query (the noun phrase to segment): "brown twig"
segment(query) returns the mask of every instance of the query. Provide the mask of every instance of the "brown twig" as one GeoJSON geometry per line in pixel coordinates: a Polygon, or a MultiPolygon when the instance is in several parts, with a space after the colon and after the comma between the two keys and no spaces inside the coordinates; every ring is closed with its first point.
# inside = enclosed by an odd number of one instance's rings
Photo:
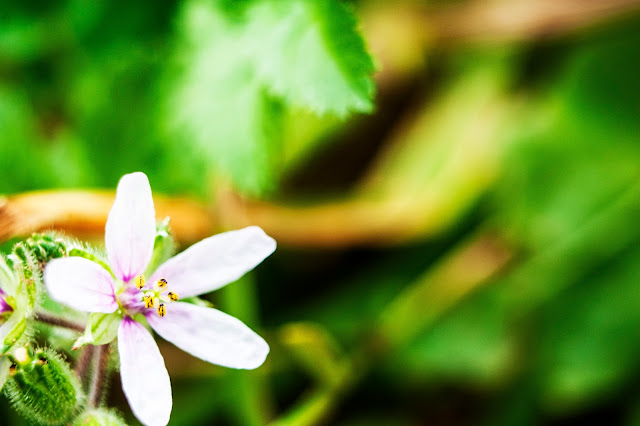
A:
{"type": "MultiPolygon", "coordinates": [[[[8,197],[0,198],[0,241],[19,236],[25,236],[44,229],[53,228],[65,231],[76,236],[88,237],[96,237],[103,234],[106,220],[115,196],[113,191],[70,190],[72,191],[45,191],[31,192],[8,197]]],[[[214,223],[212,217],[204,206],[191,200],[180,198],[154,197],[157,218],[171,217],[171,227],[178,239],[183,242],[191,243],[211,234],[214,223]]]]}
{"type": "Polygon", "coordinates": [[[561,35],[640,9],[640,0],[548,0],[482,1],[476,0],[459,5],[429,12],[424,15],[425,22],[431,25],[431,34],[437,40],[445,42],[471,43],[482,42],[505,42],[561,35]]]}
{"type": "Polygon", "coordinates": [[[69,329],[75,331],[84,332],[85,328],[82,324],[53,315],[47,313],[41,312],[37,312],[35,318],[38,321],[50,325],[69,329]]]}

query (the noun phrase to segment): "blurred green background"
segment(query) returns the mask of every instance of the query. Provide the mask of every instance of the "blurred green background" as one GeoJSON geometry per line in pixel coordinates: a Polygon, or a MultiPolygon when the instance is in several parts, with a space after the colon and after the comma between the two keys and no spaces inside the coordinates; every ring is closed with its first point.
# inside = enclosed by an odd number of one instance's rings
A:
{"type": "MultiPolygon", "coordinates": [[[[640,99],[640,5],[634,1],[385,1],[365,0],[355,2],[247,0],[107,2],[26,0],[3,2],[0,8],[0,193],[11,194],[46,188],[114,188],[121,175],[138,169],[148,174],[155,194],[193,198],[224,218],[224,228],[257,223],[279,242],[278,251],[248,276],[209,297],[216,305],[260,331],[272,348],[266,364],[254,372],[235,371],[203,364],[165,343],[161,346],[173,384],[172,425],[310,425],[314,424],[371,425],[582,424],[588,420],[611,424],[640,424],[640,99]]],[[[135,424],[114,373],[109,402],[135,424]]],[[[3,397],[0,403],[1,424],[23,424],[3,397]]]]}

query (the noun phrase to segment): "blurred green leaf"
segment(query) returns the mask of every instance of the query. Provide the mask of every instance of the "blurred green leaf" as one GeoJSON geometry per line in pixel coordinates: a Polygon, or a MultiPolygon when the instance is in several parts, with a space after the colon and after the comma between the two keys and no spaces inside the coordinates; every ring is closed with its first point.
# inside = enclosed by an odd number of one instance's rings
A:
{"type": "Polygon", "coordinates": [[[640,298],[629,296],[637,293],[640,270],[640,251],[631,248],[627,253],[596,272],[573,291],[556,298],[545,311],[542,333],[539,345],[539,366],[542,397],[544,403],[549,409],[565,411],[574,409],[597,399],[629,380],[629,372],[640,370],[636,356],[640,351],[640,298]]]}
{"type": "Polygon", "coordinates": [[[279,339],[292,353],[297,362],[320,384],[330,386],[342,379],[348,368],[347,360],[341,352],[336,341],[322,326],[312,323],[303,323],[299,322],[287,324],[279,329],[279,339]]]}
{"type": "Polygon", "coordinates": [[[282,112],[280,104],[267,94],[266,90],[256,78],[241,26],[237,25],[221,12],[201,2],[191,2],[186,4],[183,14],[183,35],[186,45],[186,56],[183,60],[183,73],[170,97],[167,113],[169,125],[181,141],[186,141],[194,147],[184,146],[186,150],[200,157],[204,155],[218,176],[231,181],[242,191],[253,194],[259,194],[274,187],[278,177],[282,112]]]}
{"type": "Polygon", "coordinates": [[[342,3],[336,0],[266,0],[257,4],[249,13],[248,37],[256,40],[255,63],[258,77],[272,92],[283,97],[286,102],[294,106],[309,108],[318,113],[332,112],[345,117],[350,111],[369,112],[373,109],[374,84],[372,78],[374,64],[357,29],[357,22],[352,12],[342,3]]]}

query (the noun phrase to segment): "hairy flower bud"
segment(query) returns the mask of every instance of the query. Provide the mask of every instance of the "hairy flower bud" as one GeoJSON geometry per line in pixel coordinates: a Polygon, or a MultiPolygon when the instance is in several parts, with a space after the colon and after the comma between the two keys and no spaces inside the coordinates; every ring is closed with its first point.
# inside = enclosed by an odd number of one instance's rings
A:
{"type": "Polygon", "coordinates": [[[84,398],[79,381],[64,360],[52,350],[48,349],[36,350],[34,354],[26,348],[20,347],[13,350],[9,357],[12,362],[9,378],[5,386],[5,391],[17,411],[34,422],[41,424],[56,425],[66,421],[76,414],[84,398]]]}
{"type": "Polygon", "coordinates": [[[73,422],[73,426],[126,426],[126,424],[113,410],[99,409],[93,409],[84,413],[73,422]]]}
{"type": "Polygon", "coordinates": [[[64,240],[54,234],[49,233],[47,234],[34,234],[24,242],[25,246],[31,251],[41,268],[50,260],[64,256],[67,252],[66,244],[64,240]]]}

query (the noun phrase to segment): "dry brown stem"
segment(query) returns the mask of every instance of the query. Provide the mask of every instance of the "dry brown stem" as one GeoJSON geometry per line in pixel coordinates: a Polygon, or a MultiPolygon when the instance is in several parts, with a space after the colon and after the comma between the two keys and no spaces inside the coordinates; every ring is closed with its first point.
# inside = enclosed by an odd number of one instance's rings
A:
{"type": "MultiPolygon", "coordinates": [[[[56,191],[51,190],[25,193],[0,199],[0,242],[11,238],[29,235],[34,232],[50,229],[62,230],[78,237],[98,238],[103,234],[106,220],[115,196],[114,191],[92,191],[88,190],[56,191]]],[[[211,234],[214,227],[214,221],[204,206],[188,199],[172,199],[164,197],[154,197],[157,218],[171,216],[171,227],[179,242],[191,243],[211,234]]]]}

